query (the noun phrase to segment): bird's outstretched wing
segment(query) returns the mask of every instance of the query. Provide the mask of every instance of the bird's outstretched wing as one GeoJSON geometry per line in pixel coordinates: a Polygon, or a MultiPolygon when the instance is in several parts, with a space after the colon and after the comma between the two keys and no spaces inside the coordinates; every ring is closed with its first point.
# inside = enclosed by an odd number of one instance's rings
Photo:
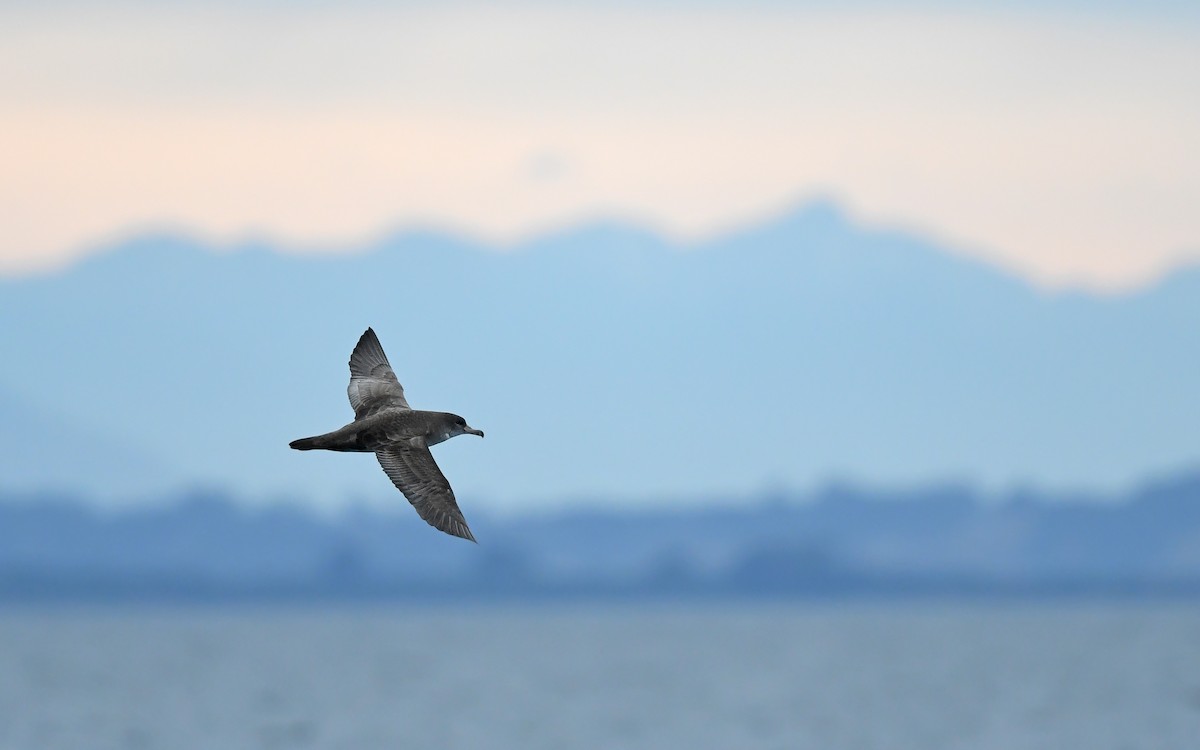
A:
{"type": "Polygon", "coordinates": [[[432,526],[448,534],[475,542],[474,538],[457,504],[453,490],[438,466],[423,439],[416,439],[405,445],[393,445],[375,453],[380,464],[393,483],[413,505],[420,517],[432,526]]]}
{"type": "Polygon", "coordinates": [[[404,391],[393,370],[373,329],[368,328],[360,338],[349,360],[351,376],[347,391],[350,403],[355,412],[355,418],[360,419],[386,408],[411,408],[405,398],[404,391]]]}

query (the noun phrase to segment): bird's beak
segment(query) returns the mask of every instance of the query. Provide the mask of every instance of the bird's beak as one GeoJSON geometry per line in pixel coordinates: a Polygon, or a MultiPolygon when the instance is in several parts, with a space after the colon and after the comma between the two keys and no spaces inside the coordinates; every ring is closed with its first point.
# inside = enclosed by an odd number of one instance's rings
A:
{"type": "Polygon", "coordinates": [[[464,429],[464,433],[476,435],[480,437],[484,437],[484,431],[475,429],[468,426],[464,429]]]}

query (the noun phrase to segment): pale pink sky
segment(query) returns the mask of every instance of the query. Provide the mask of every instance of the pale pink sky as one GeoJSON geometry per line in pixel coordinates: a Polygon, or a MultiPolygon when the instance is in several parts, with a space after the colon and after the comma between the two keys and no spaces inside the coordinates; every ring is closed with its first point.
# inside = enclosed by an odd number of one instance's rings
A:
{"type": "Polygon", "coordinates": [[[503,242],[598,215],[631,218],[678,236],[695,237],[757,220],[814,195],[834,196],[862,221],[906,226],[1046,283],[1118,287],[1139,284],[1200,251],[1200,25],[1188,19],[1160,20],[1075,13],[791,10],[777,7],[513,7],[404,5],[290,9],[285,4],[203,9],[183,3],[163,7],[0,9],[0,218],[0,274],[58,267],[106,241],[148,228],[173,227],[222,241],[261,235],[304,249],[357,246],[408,223],[443,225],[503,242]]]}

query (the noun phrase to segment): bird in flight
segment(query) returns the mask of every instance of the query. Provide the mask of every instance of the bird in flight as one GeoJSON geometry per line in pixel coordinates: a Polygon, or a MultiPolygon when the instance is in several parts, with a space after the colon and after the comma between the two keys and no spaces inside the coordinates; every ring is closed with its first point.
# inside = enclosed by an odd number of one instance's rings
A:
{"type": "Polygon", "coordinates": [[[391,481],[413,505],[420,517],[432,526],[448,534],[470,540],[475,540],[457,503],[451,486],[436,464],[430,451],[431,446],[462,434],[484,435],[483,431],[471,427],[457,414],[412,409],[374,331],[369,327],[359,340],[349,360],[351,376],[347,391],[355,416],[354,421],[332,432],[293,441],[289,447],[299,450],[317,449],[348,452],[373,452],[391,481]]]}

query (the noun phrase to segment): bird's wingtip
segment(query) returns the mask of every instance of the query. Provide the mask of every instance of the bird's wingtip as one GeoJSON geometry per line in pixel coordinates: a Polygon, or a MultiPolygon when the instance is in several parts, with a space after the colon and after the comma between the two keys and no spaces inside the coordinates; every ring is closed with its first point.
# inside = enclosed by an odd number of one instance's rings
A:
{"type": "Polygon", "coordinates": [[[473,543],[478,544],[471,530],[463,520],[456,523],[452,523],[442,530],[449,534],[466,540],[473,543]]]}

